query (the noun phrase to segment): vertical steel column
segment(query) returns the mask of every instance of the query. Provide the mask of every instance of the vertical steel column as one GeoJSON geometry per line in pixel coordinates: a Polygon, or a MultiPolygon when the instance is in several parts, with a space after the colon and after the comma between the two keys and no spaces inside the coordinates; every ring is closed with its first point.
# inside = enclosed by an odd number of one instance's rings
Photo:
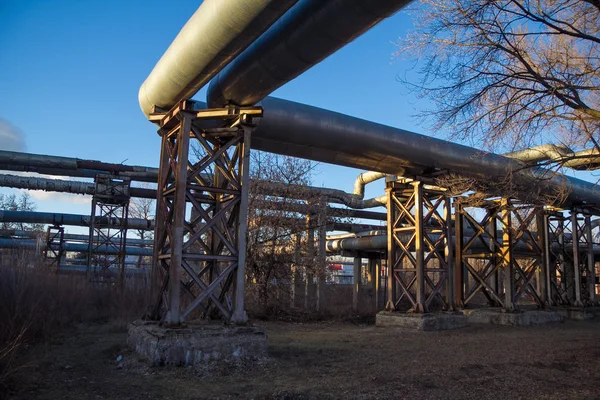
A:
{"type": "MultiPolygon", "coordinates": [[[[488,226],[489,242],[489,248],[493,258],[493,263],[494,265],[501,262],[500,257],[498,257],[499,249],[497,244],[499,243],[498,238],[498,218],[496,218],[497,212],[496,208],[491,212],[494,217],[490,218],[488,226]]],[[[491,286],[494,291],[499,294],[503,292],[503,283],[500,278],[500,272],[499,268],[495,268],[495,269],[491,276],[492,284],[491,286]]],[[[492,299],[491,304],[493,306],[502,306],[502,304],[492,299]]]]}
{"type": "Polygon", "coordinates": [[[468,273],[464,274],[463,257],[463,249],[464,245],[463,240],[464,235],[463,228],[463,205],[459,199],[455,199],[454,204],[455,211],[454,215],[455,231],[455,256],[453,280],[454,288],[454,304],[458,307],[464,307],[463,300],[465,295],[464,278],[468,273]]]}
{"type": "MultiPolygon", "coordinates": [[[[308,311],[312,309],[311,296],[313,291],[314,277],[315,247],[315,240],[314,217],[310,210],[306,217],[306,231],[307,235],[306,250],[307,254],[305,260],[307,261],[305,264],[305,288],[304,309],[308,311]]],[[[308,206],[309,210],[311,204],[309,201],[308,206]]]]}
{"type": "Polygon", "coordinates": [[[380,296],[381,284],[381,271],[382,267],[381,262],[381,257],[379,254],[378,257],[373,260],[373,270],[372,274],[373,282],[374,300],[375,308],[375,312],[378,312],[380,307],[380,300],[381,294],[380,296]]]}
{"type": "Polygon", "coordinates": [[[250,168],[249,164],[250,160],[251,142],[251,128],[245,124],[242,128],[243,136],[241,147],[240,156],[242,160],[238,173],[241,181],[241,195],[238,220],[238,233],[237,237],[238,241],[237,252],[238,250],[237,270],[235,284],[235,302],[231,322],[239,324],[243,324],[247,323],[247,315],[245,309],[245,276],[246,256],[247,234],[248,216],[249,184],[250,168]]]}
{"type": "Polygon", "coordinates": [[[376,260],[373,254],[368,254],[367,278],[367,282],[371,299],[371,306],[375,305],[375,313],[377,310],[376,304],[374,299],[376,294],[376,281],[375,277],[376,269],[376,260]]]}
{"type": "Polygon", "coordinates": [[[558,239],[559,248],[558,263],[560,274],[560,287],[564,294],[565,300],[565,304],[569,304],[573,302],[574,293],[571,293],[573,287],[572,280],[572,265],[570,268],[566,255],[565,230],[565,222],[563,218],[560,218],[558,222],[559,226],[558,239]]]}
{"type": "Polygon", "coordinates": [[[258,107],[212,109],[197,111],[194,102],[183,100],[168,112],[152,114],[149,119],[159,125],[162,142],[154,244],[153,274],[154,306],[152,317],[163,320],[168,326],[179,326],[194,313],[209,319],[219,314],[228,322],[242,324],[247,322],[244,299],[250,139],[252,118],[262,116],[262,109],[258,107]],[[215,120],[217,128],[205,128],[200,120],[215,120]]]}
{"type": "Polygon", "coordinates": [[[550,217],[548,213],[543,213],[543,224],[544,250],[545,275],[546,287],[546,301],[548,305],[556,305],[554,298],[555,298],[556,289],[554,288],[553,284],[556,278],[555,260],[552,259],[552,251],[551,253],[552,242],[550,239],[550,229],[551,231],[550,217]]]}
{"type": "Polygon", "coordinates": [[[414,311],[420,313],[427,312],[425,288],[425,262],[423,230],[424,219],[423,216],[423,188],[421,182],[417,181],[411,183],[414,189],[415,199],[415,216],[414,214],[415,224],[414,228],[415,230],[415,253],[416,283],[417,287],[415,300],[414,311]]]}
{"type": "Polygon", "coordinates": [[[301,281],[300,266],[300,258],[301,238],[301,234],[297,233],[293,235],[294,248],[293,261],[291,268],[290,300],[290,305],[293,310],[298,306],[298,300],[299,282],[301,281]]]}
{"type": "Polygon", "coordinates": [[[318,239],[317,269],[316,273],[317,281],[317,288],[316,293],[317,297],[316,302],[316,311],[322,314],[325,310],[326,271],[327,266],[326,259],[326,246],[327,224],[327,199],[324,197],[320,197],[318,204],[318,210],[317,221],[318,227],[317,231],[318,239]]]}
{"type": "Polygon", "coordinates": [[[361,274],[362,270],[362,258],[358,254],[354,257],[353,272],[353,290],[352,305],[352,309],[355,314],[359,312],[359,299],[361,283],[362,278],[361,274]]]}
{"type": "Polygon", "coordinates": [[[537,225],[538,237],[541,242],[541,246],[543,250],[540,277],[539,275],[540,283],[540,294],[545,306],[552,305],[552,298],[550,272],[551,265],[550,254],[550,246],[548,230],[549,230],[549,219],[547,213],[539,212],[537,216],[537,225]]]}
{"type": "Polygon", "coordinates": [[[573,265],[574,277],[574,282],[575,298],[574,305],[578,307],[583,306],[581,292],[582,282],[581,278],[580,259],[579,247],[580,235],[580,231],[578,228],[577,212],[571,211],[570,215],[572,232],[573,265]]]}
{"type": "Polygon", "coordinates": [[[182,321],[180,307],[181,286],[180,267],[183,259],[184,225],[186,221],[186,199],[187,173],[189,157],[190,134],[192,121],[194,117],[193,113],[183,110],[179,113],[182,119],[175,140],[177,144],[177,163],[173,172],[175,181],[173,189],[174,191],[174,197],[172,209],[172,219],[170,222],[170,258],[168,298],[168,309],[165,317],[165,321],[168,326],[178,326],[182,321]]]}
{"type": "Polygon", "coordinates": [[[167,129],[160,128],[158,133],[161,137],[161,147],[159,163],[158,183],[156,195],[154,238],[151,277],[150,309],[147,318],[151,320],[160,320],[163,316],[161,313],[161,308],[164,304],[168,304],[166,297],[168,289],[167,287],[169,280],[165,277],[162,262],[158,257],[167,254],[170,250],[170,244],[168,240],[166,229],[168,224],[168,219],[169,210],[165,200],[165,191],[168,187],[168,181],[170,174],[170,137],[167,129]]]}
{"type": "Polygon", "coordinates": [[[393,270],[394,264],[396,257],[397,248],[394,244],[394,231],[393,229],[397,211],[392,199],[392,188],[388,186],[385,190],[387,198],[387,257],[386,265],[387,279],[387,289],[385,311],[395,311],[395,299],[396,297],[395,282],[393,270]]]}
{"type": "Polygon", "coordinates": [[[501,198],[501,219],[503,226],[503,238],[501,250],[502,260],[504,272],[504,288],[505,292],[504,307],[505,311],[513,311],[517,309],[517,306],[515,302],[515,282],[514,259],[514,255],[512,249],[513,237],[512,228],[512,220],[511,215],[512,213],[510,201],[506,198],[501,198]]]}
{"type": "Polygon", "coordinates": [[[587,267],[588,271],[587,276],[587,284],[589,295],[589,300],[593,306],[596,304],[596,276],[594,254],[594,250],[593,248],[594,242],[592,234],[591,220],[591,216],[589,214],[585,216],[585,234],[587,237],[587,267]]]}
{"type": "Polygon", "coordinates": [[[447,261],[447,271],[446,296],[448,304],[448,310],[453,312],[456,308],[455,297],[454,291],[455,285],[453,281],[455,277],[455,261],[453,251],[453,239],[451,222],[452,220],[452,202],[450,198],[447,198],[444,204],[443,215],[444,221],[446,222],[445,231],[445,236],[446,236],[444,248],[444,255],[447,261]]]}

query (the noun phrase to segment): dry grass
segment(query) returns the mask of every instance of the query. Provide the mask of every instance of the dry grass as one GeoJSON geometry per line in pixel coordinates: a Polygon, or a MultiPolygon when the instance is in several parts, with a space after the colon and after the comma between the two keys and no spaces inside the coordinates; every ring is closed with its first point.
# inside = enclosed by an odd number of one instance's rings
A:
{"type": "Polygon", "coordinates": [[[31,344],[44,344],[56,333],[79,322],[103,321],[123,330],[128,322],[141,315],[145,301],[145,290],[128,291],[124,294],[117,293],[113,287],[100,286],[90,283],[84,275],[56,275],[47,269],[42,260],[32,257],[31,253],[18,251],[12,253],[9,258],[5,253],[0,266],[0,392],[19,383],[13,379],[22,369],[32,367],[31,362],[24,362],[22,355],[31,344]]]}
{"type": "Polygon", "coordinates": [[[39,367],[29,372],[20,390],[12,394],[11,399],[80,400],[117,399],[212,399],[216,398],[297,399],[327,398],[378,399],[591,399],[600,397],[600,346],[597,339],[600,333],[600,321],[568,322],[561,324],[524,328],[483,326],[443,332],[417,332],[395,328],[377,328],[372,325],[334,322],[307,323],[260,322],[269,336],[269,359],[257,365],[241,368],[231,365],[208,375],[196,376],[191,369],[178,367],[150,368],[125,347],[125,332],[115,332],[105,325],[84,325],[71,329],[55,339],[39,367]],[[118,355],[125,357],[122,364],[115,362],[118,355]]]}

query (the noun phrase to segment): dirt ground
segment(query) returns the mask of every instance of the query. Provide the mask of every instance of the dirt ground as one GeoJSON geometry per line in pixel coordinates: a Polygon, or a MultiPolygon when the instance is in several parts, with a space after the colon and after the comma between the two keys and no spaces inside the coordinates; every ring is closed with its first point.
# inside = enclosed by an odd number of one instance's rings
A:
{"type": "Polygon", "coordinates": [[[600,399],[600,321],[568,322],[562,324],[524,328],[476,326],[457,331],[435,332],[417,332],[393,328],[377,328],[372,325],[347,322],[311,323],[307,324],[266,322],[258,323],[268,332],[270,358],[252,366],[224,366],[209,373],[200,373],[184,367],[163,367],[149,368],[125,347],[126,332],[104,325],[80,326],[66,332],[44,348],[33,348],[31,354],[33,365],[22,373],[20,385],[8,397],[12,399],[84,400],[91,399],[194,399],[221,398],[297,399],[320,398],[501,399],[600,399]],[[118,355],[123,355],[123,361],[116,363],[118,355]]]}

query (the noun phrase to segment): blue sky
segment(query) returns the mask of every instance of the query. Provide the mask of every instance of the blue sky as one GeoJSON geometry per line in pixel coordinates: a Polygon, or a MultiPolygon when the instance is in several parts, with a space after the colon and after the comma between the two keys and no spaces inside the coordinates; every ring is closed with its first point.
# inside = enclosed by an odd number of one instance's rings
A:
{"type": "MultiPolygon", "coordinates": [[[[20,129],[25,134],[26,152],[68,156],[131,164],[156,166],[159,158],[159,140],[154,126],[146,120],[138,106],[137,95],[139,87],[180,29],[200,4],[200,0],[106,0],[101,2],[76,0],[2,0],[0,7],[0,116],[20,129]]],[[[410,116],[426,106],[424,102],[419,102],[396,80],[396,76],[405,74],[411,63],[393,60],[394,41],[408,32],[412,25],[407,13],[400,12],[377,26],[321,63],[275,92],[274,96],[305,103],[417,132],[428,133],[410,116]]],[[[314,179],[315,185],[350,190],[358,170],[321,164],[314,179]]],[[[89,214],[87,199],[37,193],[38,210],[89,214]]],[[[377,196],[383,193],[383,182],[378,182],[367,189],[367,196],[377,196]]],[[[206,95],[203,89],[196,97],[204,101],[206,95]]]]}

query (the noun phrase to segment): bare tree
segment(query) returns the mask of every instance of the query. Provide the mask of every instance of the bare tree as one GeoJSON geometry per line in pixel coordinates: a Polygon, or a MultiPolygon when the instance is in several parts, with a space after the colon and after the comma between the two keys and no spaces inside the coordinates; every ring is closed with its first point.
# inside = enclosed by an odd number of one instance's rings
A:
{"type": "MultiPolygon", "coordinates": [[[[302,249],[300,249],[303,266],[312,271],[318,267],[315,253],[307,235],[307,230],[318,229],[317,220],[313,218],[307,222],[307,214],[319,201],[297,185],[310,185],[312,174],[316,166],[314,162],[291,157],[253,151],[251,155],[251,182],[249,204],[247,253],[248,251],[247,268],[248,280],[253,283],[250,291],[255,290],[255,296],[259,301],[263,312],[270,312],[270,300],[273,295],[282,291],[291,280],[291,265],[297,263],[297,240],[299,239],[302,249]],[[278,183],[288,189],[274,197],[263,186],[278,183]]],[[[288,305],[287,301],[277,303],[288,305]]]]}
{"type": "MultiPolygon", "coordinates": [[[[23,193],[19,198],[16,194],[6,195],[0,193],[0,210],[15,211],[35,211],[37,207],[31,196],[27,193],[23,193]]],[[[13,223],[1,222],[0,227],[5,230],[13,229],[43,231],[43,225],[39,224],[13,223]]]]}
{"type": "Polygon", "coordinates": [[[530,146],[549,139],[577,148],[590,147],[600,150],[598,142],[600,133],[600,2],[596,0],[531,0],[527,1],[457,0],[421,0],[414,13],[416,29],[399,42],[398,54],[419,60],[416,65],[420,77],[418,83],[410,82],[408,78],[400,79],[418,94],[434,102],[435,108],[419,114],[424,118],[434,117],[433,129],[447,128],[454,133],[454,138],[469,139],[488,148],[504,146],[510,149],[530,146]]]}

